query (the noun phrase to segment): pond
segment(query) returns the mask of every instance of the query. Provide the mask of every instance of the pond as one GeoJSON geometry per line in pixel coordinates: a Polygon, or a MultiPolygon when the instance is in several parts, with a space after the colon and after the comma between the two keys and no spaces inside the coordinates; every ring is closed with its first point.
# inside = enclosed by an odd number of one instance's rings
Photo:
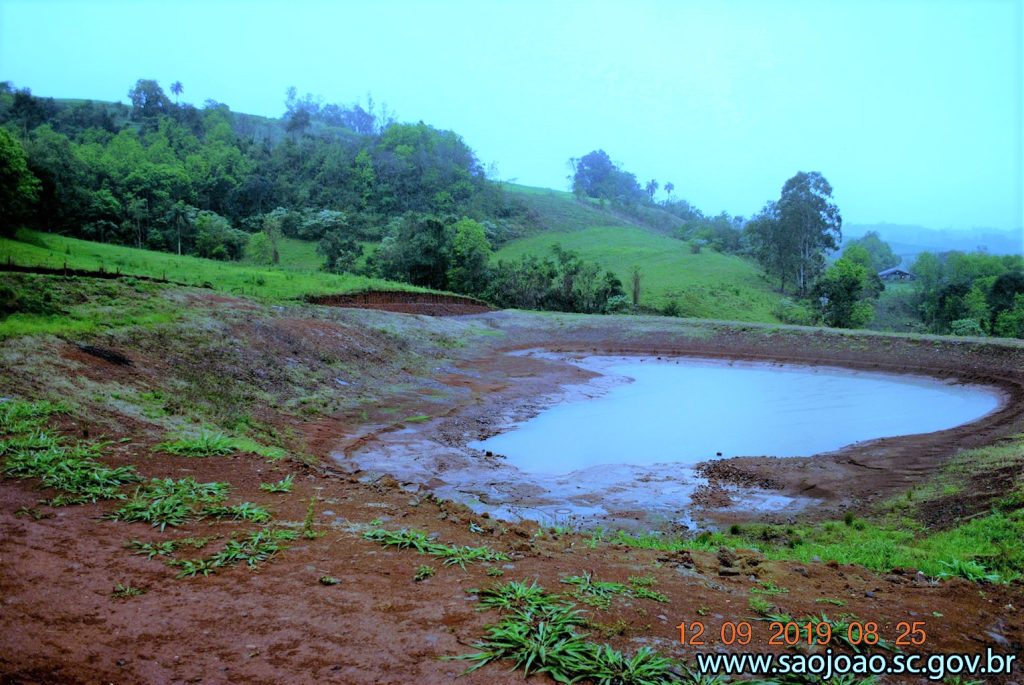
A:
{"type": "Polygon", "coordinates": [[[532,474],[566,474],[600,465],[648,465],[670,463],[687,466],[718,456],[810,456],[871,439],[939,431],[979,419],[1000,407],[1001,395],[994,389],[911,375],[897,375],[835,368],[684,358],[671,359],[588,357],[578,363],[601,374],[590,395],[559,402],[509,430],[468,446],[507,457],[509,465],[532,474]]]}

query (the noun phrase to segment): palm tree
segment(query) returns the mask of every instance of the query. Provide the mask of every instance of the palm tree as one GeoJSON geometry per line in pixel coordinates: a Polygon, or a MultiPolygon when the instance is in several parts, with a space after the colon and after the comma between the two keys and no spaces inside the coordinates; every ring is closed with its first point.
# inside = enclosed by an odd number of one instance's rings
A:
{"type": "Polygon", "coordinates": [[[667,201],[671,202],[671,195],[675,188],[674,183],[670,182],[666,182],[664,185],[664,189],[666,193],[667,197],[667,201]]]}
{"type": "Polygon", "coordinates": [[[176,99],[175,104],[178,104],[178,100],[180,96],[184,89],[182,83],[179,81],[175,81],[170,88],[171,92],[174,94],[176,99]]]}

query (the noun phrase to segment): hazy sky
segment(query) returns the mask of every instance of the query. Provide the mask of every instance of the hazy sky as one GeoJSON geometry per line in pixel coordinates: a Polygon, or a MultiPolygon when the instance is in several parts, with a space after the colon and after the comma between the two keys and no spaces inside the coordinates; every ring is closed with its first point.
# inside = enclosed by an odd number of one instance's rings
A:
{"type": "Polygon", "coordinates": [[[287,86],[323,96],[326,101],[350,103],[370,92],[405,120],[419,120],[460,133],[485,164],[496,163],[500,179],[566,189],[567,159],[601,147],[642,180],[674,181],[677,193],[708,213],[751,214],[777,195],[785,180],[799,170],[819,170],[831,181],[846,223],[918,223],[938,228],[988,226],[1006,229],[1022,227],[1022,164],[1023,0],[817,1],[623,2],[424,2],[229,2],[0,0],[0,78],[48,96],[123,100],[137,78],[155,78],[165,87],[182,80],[185,100],[199,104],[212,97],[238,111],[280,116],[287,86]]]}

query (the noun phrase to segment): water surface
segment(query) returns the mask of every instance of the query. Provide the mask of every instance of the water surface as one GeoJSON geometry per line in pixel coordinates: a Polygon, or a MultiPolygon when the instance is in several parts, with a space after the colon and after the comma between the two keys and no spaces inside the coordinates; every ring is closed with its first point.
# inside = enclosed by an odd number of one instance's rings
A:
{"type": "Polygon", "coordinates": [[[1002,396],[992,388],[948,382],[921,376],[884,374],[834,368],[692,359],[663,360],[591,357],[580,363],[601,372],[609,388],[595,397],[561,402],[507,431],[469,446],[506,456],[510,464],[529,473],[564,474],[602,464],[647,465],[672,462],[687,466],[717,456],[806,456],[831,451],[863,440],[944,430],[975,420],[998,408],[1002,396]]]}

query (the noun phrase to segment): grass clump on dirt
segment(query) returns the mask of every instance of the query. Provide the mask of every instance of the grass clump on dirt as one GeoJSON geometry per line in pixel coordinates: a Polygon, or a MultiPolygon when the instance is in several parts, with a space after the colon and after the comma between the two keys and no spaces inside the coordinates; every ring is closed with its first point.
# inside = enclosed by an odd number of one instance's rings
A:
{"type": "Polygon", "coordinates": [[[38,478],[42,487],[61,491],[49,503],[56,506],[125,498],[120,487],[141,480],[133,466],[110,467],[96,460],[102,445],[85,442],[69,444],[60,436],[50,433],[46,428],[46,420],[50,415],[67,412],[65,405],[46,402],[7,401],[0,403],[0,435],[5,436],[0,442],[0,454],[4,459],[1,471],[5,476],[22,479],[38,478]]]}
{"type": "Polygon", "coordinates": [[[219,482],[198,483],[192,476],[182,479],[152,479],[147,485],[137,488],[130,499],[121,507],[107,516],[112,519],[128,522],[144,522],[163,530],[168,526],[176,527],[182,525],[189,520],[199,516],[203,505],[216,505],[226,499],[229,487],[227,483],[219,482]]]}
{"type": "Polygon", "coordinates": [[[200,516],[209,516],[214,518],[223,519],[241,520],[261,523],[268,522],[272,517],[268,510],[251,502],[242,502],[241,504],[228,506],[218,505],[205,506],[200,512],[200,516]]]}
{"type": "Polygon", "coordinates": [[[453,658],[474,662],[468,672],[474,671],[490,663],[502,660],[512,661],[514,669],[521,669],[526,677],[535,674],[546,674],[559,683],[588,682],[628,685],[656,685],[678,681],[675,662],[645,647],[628,656],[606,644],[601,645],[588,641],[580,629],[587,624],[582,611],[559,596],[546,593],[540,585],[514,581],[478,591],[482,609],[496,608],[508,613],[502,620],[487,627],[484,637],[472,645],[480,651],[453,658]]]}
{"type": "Polygon", "coordinates": [[[362,534],[365,539],[378,542],[384,546],[392,546],[402,549],[414,549],[419,553],[441,558],[445,566],[457,565],[464,569],[468,563],[485,562],[508,561],[509,557],[503,553],[495,551],[487,547],[451,546],[436,542],[432,537],[421,531],[404,529],[397,531],[389,531],[382,529],[373,529],[362,534]]]}
{"type": "Polygon", "coordinates": [[[221,433],[205,431],[195,436],[186,436],[174,440],[166,441],[155,446],[157,450],[178,456],[197,457],[223,456],[235,452],[236,447],[232,439],[221,433]]]}
{"type": "Polygon", "coordinates": [[[264,528],[253,532],[240,540],[232,538],[225,544],[224,548],[207,558],[191,559],[176,559],[166,562],[170,565],[180,569],[178,577],[194,577],[198,575],[208,576],[221,568],[234,566],[243,562],[251,569],[265,562],[287,547],[284,543],[296,539],[299,535],[292,530],[264,528]]]}
{"type": "Polygon", "coordinates": [[[126,584],[118,583],[111,593],[111,597],[115,599],[125,599],[140,596],[146,592],[147,590],[126,584]]]}
{"type": "Polygon", "coordinates": [[[260,483],[260,489],[270,493],[289,493],[292,491],[294,480],[293,476],[290,474],[283,479],[274,483],[260,483]]]}

